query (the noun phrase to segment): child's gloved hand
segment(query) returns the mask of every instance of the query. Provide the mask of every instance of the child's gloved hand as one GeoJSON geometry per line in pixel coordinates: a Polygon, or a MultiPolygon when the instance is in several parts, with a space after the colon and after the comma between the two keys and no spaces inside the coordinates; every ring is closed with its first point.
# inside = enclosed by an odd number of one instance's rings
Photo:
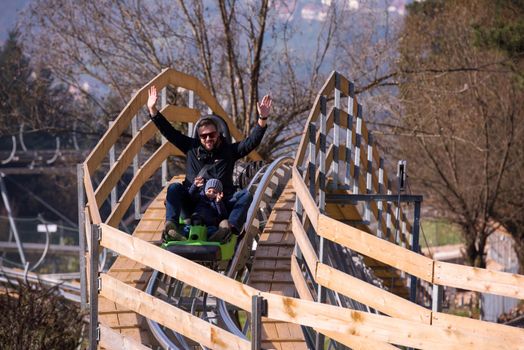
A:
{"type": "Polygon", "coordinates": [[[194,185],[200,188],[201,187],[204,185],[205,181],[203,177],[199,176],[195,177],[194,181],[194,185]]]}

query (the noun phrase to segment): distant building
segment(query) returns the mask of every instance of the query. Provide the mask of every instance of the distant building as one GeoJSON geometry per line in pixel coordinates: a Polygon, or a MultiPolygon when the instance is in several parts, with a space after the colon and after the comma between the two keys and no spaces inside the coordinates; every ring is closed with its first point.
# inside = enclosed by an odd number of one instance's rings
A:
{"type": "MultiPolygon", "coordinates": [[[[486,264],[488,269],[498,271],[513,273],[518,273],[518,260],[514,248],[514,239],[502,226],[488,237],[486,248],[486,264]]],[[[519,299],[512,298],[494,295],[492,294],[482,293],[481,300],[483,320],[495,322],[502,313],[506,313],[518,305],[519,299]]]]}

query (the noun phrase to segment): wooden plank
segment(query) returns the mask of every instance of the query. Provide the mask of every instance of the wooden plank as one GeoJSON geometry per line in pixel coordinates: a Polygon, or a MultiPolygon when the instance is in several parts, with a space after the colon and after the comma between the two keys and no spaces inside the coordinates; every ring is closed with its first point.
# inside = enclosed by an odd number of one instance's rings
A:
{"type": "Polygon", "coordinates": [[[251,310],[251,299],[252,295],[256,295],[256,290],[210,269],[158,247],[129,235],[119,230],[105,224],[101,224],[103,232],[101,241],[101,245],[127,257],[184,282],[199,289],[204,290],[213,295],[245,310],[251,310]]]}
{"type": "MultiPolygon", "coordinates": [[[[381,341],[419,348],[455,348],[459,346],[465,349],[491,349],[502,344],[496,339],[479,342],[477,338],[473,338],[462,332],[425,325],[415,322],[350,310],[328,305],[275,295],[264,292],[260,294],[268,300],[268,317],[274,319],[300,324],[329,331],[362,336],[381,341]]],[[[138,261],[160,271],[203,290],[245,310],[250,308],[251,297],[256,290],[183,258],[135,238],[109,226],[101,224],[103,231],[101,244],[121,254],[132,257],[138,261]]],[[[123,303],[129,307],[128,302],[123,303]]],[[[120,288],[117,294],[121,294],[120,288]]]]}
{"type": "Polygon", "coordinates": [[[91,218],[91,223],[98,224],[102,222],[100,214],[98,208],[94,191],[90,175],[89,174],[89,169],[85,161],[83,165],[84,176],[83,178],[85,193],[87,200],[87,206],[89,210],[89,216],[86,216],[86,222],[91,218]]]}
{"type": "Polygon", "coordinates": [[[432,283],[433,264],[433,260],[405,249],[394,244],[383,240],[358,229],[342,223],[321,214],[319,215],[318,224],[316,230],[319,235],[353,250],[411,274],[432,283]]]}
{"type": "Polygon", "coordinates": [[[221,349],[225,350],[232,349],[243,349],[248,350],[252,348],[249,342],[197,317],[190,314],[146,293],[131,287],[105,274],[101,274],[102,286],[99,294],[121,305],[125,305],[134,311],[167,327],[212,349],[221,349]]]}
{"type": "Polygon", "coordinates": [[[435,266],[434,283],[453,287],[515,298],[524,299],[524,276],[516,274],[490,270],[449,263],[436,261],[435,266]]]}
{"type": "Polygon", "coordinates": [[[137,342],[129,337],[124,336],[107,326],[102,323],[99,324],[100,330],[100,340],[99,345],[102,347],[113,350],[113,349],[132,350],[145,350],[149,348],[137,342]]]}
{"type": "Polygon", "coordinates": [[[297,243],[300,248],[302,254],[311,272],[316,276],[317,263],[318,265],[319,261],[315,251],[309,240],[305,231],[296,213],[292,213],[292,229],[297,243]]]}
{"type": "MultiPolygon", "coordinates": [[[[277,319],[300,324],[311,327],[333,332],[353,335],[384,342],[422,349],[482,349],[491,350],[495,348],[505,348],[511,344],[505,344],[496,338],[490,339],[474,337],[460,330],[453,330],[422,324],[416,322],[358,311],[289,297],[283,297],[264,292],[260,294],[268,300],[268,318],[277,319]]],[[[524,342],[519,347],[524,349],[524,342]]]]}
{"type": "MultiPolygon", "coordinates": [[[[344,334],[316,329],[314,330],[319,331],[332,339],[353,349],[385,349],[389,350],[398,349],[390,344],[360,337],[349,334],[344,334]]],[[[314,301],[306,282],[301,272],[296,256],[293,255],[291,261],[291,272],[298,293],[301,299],[310,301],[314,301]]]]}
{"type": "Polygon", "coordinates": [[[295,287],[297,291],[299,296],[304,300],[313,301],[313,297],[312,297],[307,284],[304,277],[303,277],[301,269],[297,260],[297,257],[293,254],[291,257],[291,275],[293,280],[295,284],[295,287]]]}
{"type": "Polygon", "coordinates": [[[182,155],[182,152],[170,143],[166,143],[161,146],[158,149],[141,167],[131,181],[119,200],[116,206],[106,221],[108,225],[116,226],[125,214],[142,185],[149,179],[160,166],[164,159],[165,159],[170,155],[182,155]]]}
{"type": "Polygon", "coordinates": [[[118,138],[128,127],[132,119],[146,103],[150,86],[155,85],[159,90],[168,84],[172,69],[164,69],[146,85],[139,90],[135,94],[115,120],[113,124],[106,132],[87,158],[85,162],[91,172],[87,173],[92,176],[108,153],[110,149],[116,142],[118,138]]]}
{"type": "Polygon", "coordinates": [[[292,174],[292,178],[293,188],[295,189],[296,195],[299,199],[310,221],[314,227],[318,227],[318,217],[320,213],[313,198],[311,196],[301,176],[296,167],[293,167],[292,174]]]}
{"type": "Polygon", "coordinates": [[[200,111],[196,109],[192,108],[171,105],[169,104],[163,108],[161,112],[165,117],[168,120],[172,122],[182,122],[193,123],[197,122],[200,116],[200,111]]]}
{"type": "Polygon", "coordinates": [[[320,99],[322,95],[328,95],[333,91],[335,82],[335,72],[332,72],[317,95],[314,102],[309,114],[308,118],[305,124],[301,139],[296,156],[294,164],[294,167],[298,167],[302,164],[307,147],[308,139],[308,130],[309,124],[316,121],[320,113],[320,99]]]}
{"type": "Polygon", "coordinates": [[[466,317],[462,317],[454,315],[441,313],[432,313],[432,324],[445,329],[451,329],[468,333],[468,335],[481,338],[492,338],[499,339],[504,344],[508,344],[510,349],[511,344],[520,344],[521,348],[524,343],[524,329],[510,326],[477,320],[466,317]]]}
{"type": "Polygon", "coordinates": [[[322,263],[319,263],[316,270],[315,279],[318,283],[330,289],[345,295],[355,300],[371,307],[385,314],[402,319],[415,321],[427,324],[431,324],[431,312],[423,307],[395,295],[382,289],[333,268],[322,263]]]}
{"type": "Polygon", "coordinates": [[[134,158],[138,153],[142,146],[144,146],[153,136],[157,130],[152,121],[148,121],[131,140],[122,152],[111,169],[107,173],[100,183],[95,193],[97,204],[99,208],[106,199],[110,192],[115,187],[119,180],[131,164],[134,158]]]}

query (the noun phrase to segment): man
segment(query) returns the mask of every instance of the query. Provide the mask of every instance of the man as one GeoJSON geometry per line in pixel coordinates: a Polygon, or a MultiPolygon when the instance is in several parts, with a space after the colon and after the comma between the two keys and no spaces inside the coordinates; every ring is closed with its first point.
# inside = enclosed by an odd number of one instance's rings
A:
{"type": "Polygon", "coordinates": [[[159,130],[166,138],[186,155],[186,177],[183,183],[173,183],[168,187],[166,199],[166,225],[163,233],[173,236],[177,233],[182,233],[183,229],[179,224],[179,218],[182,211],[185,217],[190,217],[192,210],[191,199],[189,195],[189,188],[197,176],[201,176],[206,179],[215,178],[220,180],[223,186],[224,202],[229,213],[229,223],[231,232],[238,235],[242,231],[242,227],[246,219],[247,211],[252,200],[251,194],[246,190],[236,192],[233,183],[233,170],[236,161],[247,155],[259,145],[267,128],[266,125],[272,102],[269,95],[264,96],[261,102],[257,103],[258,120],[250,135],[242,141],[234,143],[229,143],[220,135],[218,126],[212,118],[203,118],[197,126],[198,137],[194,138],[186,136],[174,128],[156,108],[156,103],[158,98],[156,86],[151,86],[147,103],[151,118],[159,130]]]}

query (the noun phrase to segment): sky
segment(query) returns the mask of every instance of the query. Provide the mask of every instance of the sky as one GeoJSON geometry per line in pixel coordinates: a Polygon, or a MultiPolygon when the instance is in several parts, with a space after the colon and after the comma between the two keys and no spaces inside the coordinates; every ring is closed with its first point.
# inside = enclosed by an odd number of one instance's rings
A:
{"type": "Polygon", "coordinates": [[[0,0],[0,43],[4,43],[8,33],[13,28],[15,24],[19,13],[25,6],[31,0],[0,0]]]}

